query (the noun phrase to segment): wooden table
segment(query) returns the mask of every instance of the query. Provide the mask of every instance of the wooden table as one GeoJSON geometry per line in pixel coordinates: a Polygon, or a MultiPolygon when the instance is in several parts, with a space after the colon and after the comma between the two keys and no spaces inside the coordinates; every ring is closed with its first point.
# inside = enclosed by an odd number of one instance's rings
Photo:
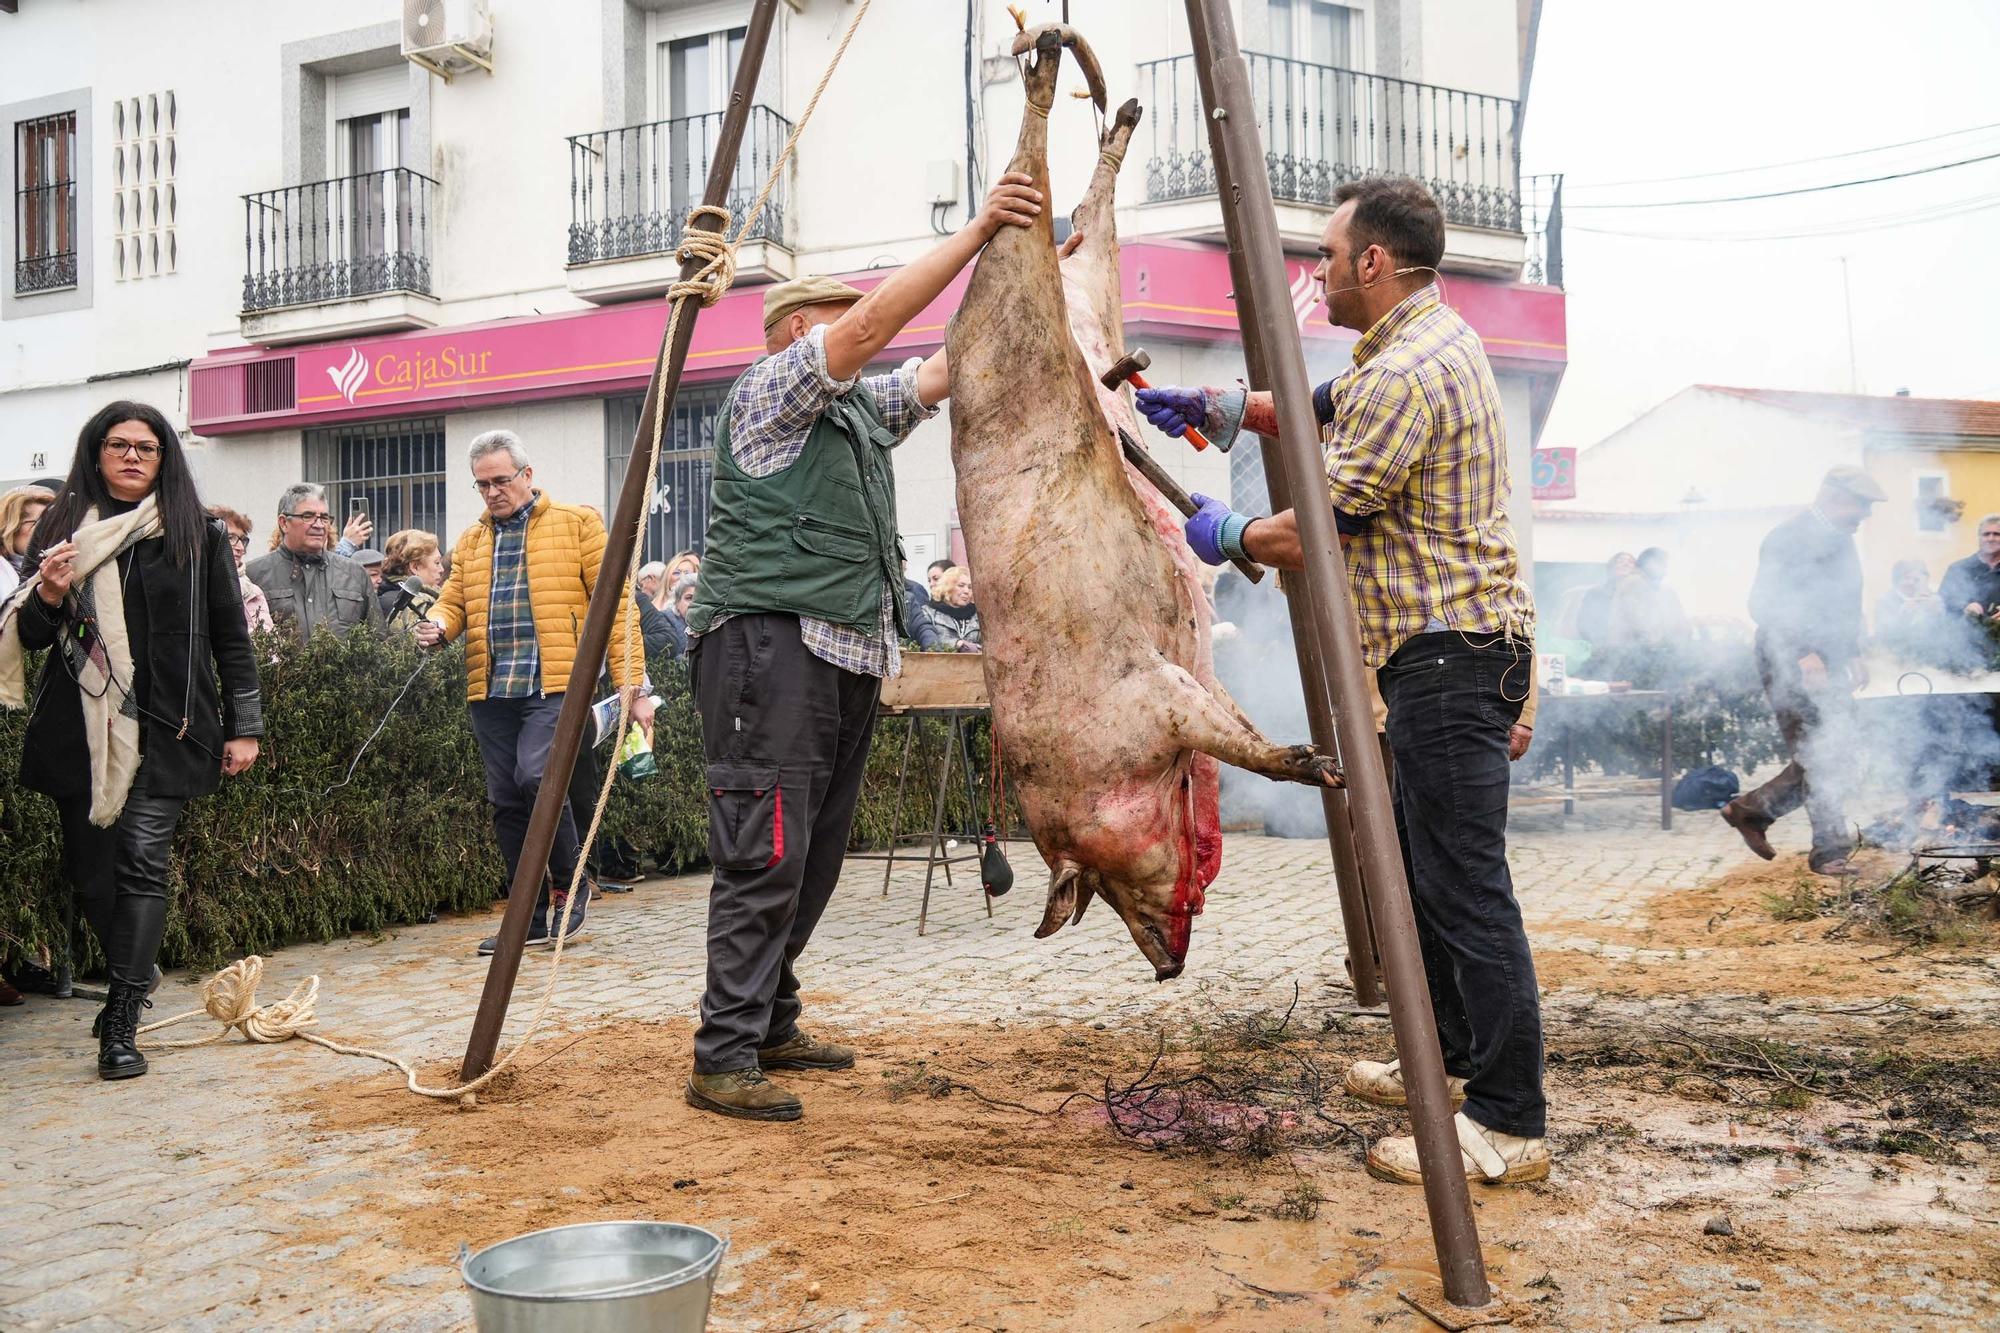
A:
{"type": "Polygon", "coordinates": [[[1634,690],[1592,695],[1541,694],[1536,722],[1537,740],[1559,747],[1564,777],[1562,798],[1565,815],[1572,814],[1579,795],[1575,781],[1575,740],[1577,730],[1610,711],[1637,708],[1659,711],[1661,725],[1659,780],[1660,828],[1672,829],[1674,772],[1672,737],[1673,725],[1672,697],[1668,692],[1656,690],[1634,690]]]}

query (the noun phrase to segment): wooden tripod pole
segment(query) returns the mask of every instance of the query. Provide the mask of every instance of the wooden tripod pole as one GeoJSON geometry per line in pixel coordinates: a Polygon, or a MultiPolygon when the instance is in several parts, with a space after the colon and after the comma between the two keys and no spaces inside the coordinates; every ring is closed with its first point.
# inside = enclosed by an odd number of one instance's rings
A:
{"type": "MultiPolygon", "coordinates": [[[[656,425],[673,402],[694,331],[697,305],[668,323],[672,344],[663,337],[664,370],[657,362],[644,401],[622,489],[610,524],[597,582],[582,627],[574,663],[574,687],[565,694],[461,1070],[465,1082],[481,1076],[492,1065],[517,977],[521,953],[547,868],[557,826],[588,718],[598,665],[605,660],[612,629],[629,588],[637,524],[648,503],[656,425]]],[[[714,147],[702,203],[716,207],[726,204],[738,166],[738,156],[779,0],[758,0],[750,17],[730,98],[714,147]]],[[[684,259],[681,280],[690,282],[704,266],[700,259],[684,259]]],[[[716,232],[722,225],[705,214],[691,226],[716,232]]]]}
{"type": "Polygon", "coordinates": [[[1484,1306],[1490,1296],[1449,1100],[1433,1011],[1364,676],[1364,667],[1331,507],[1314,484],[1322,466],[1304,359],[1293,318],[1274,202],[1254,115],[1249,71],[1238,44],[1228,0],[1186,0],[1191,42],[1201,82],[1213,160],[1226,184],[1220,195],[1246,352],[1271,382],[1278,419],[1285,482],[1290,483],[1305,559],[1302,589],[1314,651],[1300,653],[1305,699],[1316,737],[1331,723],[1346,773],[1354,839],[1386,979],[1396,1043],[1420,1160],[1426,1203],[1446,1298],[1459,1306],[1484,1306]]]}

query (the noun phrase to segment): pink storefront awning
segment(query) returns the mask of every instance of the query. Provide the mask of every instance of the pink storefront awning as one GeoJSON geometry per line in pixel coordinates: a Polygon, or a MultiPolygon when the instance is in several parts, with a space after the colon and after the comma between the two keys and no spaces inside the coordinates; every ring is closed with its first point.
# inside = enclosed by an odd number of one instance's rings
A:
{"type": "MultiPolygon", "coordinates": [[[[191,427],[200,434],[221,435],[565,397],[596,396],[641,390],[647,383],[666,323],[666,302],[654,300],[589,310],[276,349],[242,348],[208,355],[191,367],[191,427]]],[[[1127,335],[1234,342],[1238,335],[1226,254],[1214,245],[1143,241],[1122,250],[1127,335]]],[[[1566,359],[1564,298],[1560,290],[1456,275],[1446,277],[1446,298],[1480,333],[1495,364],[1558,376],[1566,359]]],[[[731,378],[762,353],[762,289],[745,287],[701,313],[684,374],[685,384],[731,378]]],[[[942,345],[948,319],[961,301],[968,270],[890,344],[889,356],[925,355],[942,345]]],[[[1301,335],[1307,340],[1350,344],[1357,335],[1328,326],[1311,279],[1311,262],[1295,259],[1289,266],[1301,335]]],[[[877,270],[843,276],[864,291],[888,276],[877,270]]]]}

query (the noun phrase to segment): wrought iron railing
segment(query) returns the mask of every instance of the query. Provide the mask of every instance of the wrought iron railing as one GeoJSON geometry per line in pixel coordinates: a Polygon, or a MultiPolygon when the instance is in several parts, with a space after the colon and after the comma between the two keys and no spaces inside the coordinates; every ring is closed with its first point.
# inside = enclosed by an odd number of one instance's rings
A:
{"type": "Polygon", "coordinates": [[[70,111],[18,123],[12,126],[16,158],[14,291],[23,295],[73,287],[77,284],[76,115],[70,111]]]}
{"type": "MultiPolygon", "coordinates": [[[[1248,52],[1255,109],[1274,195],[1280,200],[1327,205],[1339,185],[1370,175],[1402,175],[1422,181],[1435,195],[1449,222],[1518,232],[1522,223],[1514,100],[1248,52]]],[[[1152,127],[1146,189],[1149,202],[1194,198],[1217,192],[1192,56],[1140,63],[1141,87],[1152,127]]]]}
{"type": "Polygon", "coordinates": [[[1523,227],[1528,243],[1528,253],[1522,276],[1523,281],[1563,287],[1562,210],[1563,174],[1528,176],[1523,181],[1523,227]]]}
{"type": "MultiPolygon", "coordinates": [[[[688,210],[701,202],[723,119],[720,112],[571,136],[572,213],[567,262],[573,265],[674,251],[679,246],[688,210]]],[[[766,106],[753,106],[740,149],[727,205],[739,224],[792,131],[791,123],[766,106]]],[[[781,243],[787,239],[787,187],[782,175],[748,237],[781,243]]]]}
{"type": "Polygon", "coordinates": [[[246,268],[242,306],[246,312],[347,299],[394,291],[432,295],[431,207],[436,181],[409,168],[395,168],[246,195],[246,268]]]}

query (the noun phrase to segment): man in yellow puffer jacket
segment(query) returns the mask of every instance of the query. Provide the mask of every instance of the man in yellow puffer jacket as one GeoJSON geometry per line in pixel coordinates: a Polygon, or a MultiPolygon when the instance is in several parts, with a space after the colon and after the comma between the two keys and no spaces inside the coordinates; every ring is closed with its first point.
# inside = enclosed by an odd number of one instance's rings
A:
{"type": "MultiPolygon", "coordinates": [[[[573,685],[591,691],[603,664],[576,662],[577,641],[600,570],[607,534],[598,516],[581,507],[555,503],[533,486],[533,468],[518,436],[498,429],[476,436],[470,448],[471,473],[488,512],[456,542],[449,577],[427,619],[414,627],[418,641],[429,648],[466,635],[470,718],[483,757],[496,834],[513,881],[565,692],[573,685]]],[[[622,595],[608,651],[611,683],[632,695],[633,717],[650,728],[652,709],[641,688],[645,673],[642,640],[633,625],[634,600],[622,595]]],[[[575,814],[565,804],[548,865],[556,885],[555,916],[559,920],[580,853],[575,814]]],[[[527,946],[553,946],[548,894],[538,900],[527,946]]],[[[568,938],[574,939],[584,923],[587,900],[571,910],[568,938]]],[[[492,954],[494,937],[480,945],[481,954],[492,954]]]]}

